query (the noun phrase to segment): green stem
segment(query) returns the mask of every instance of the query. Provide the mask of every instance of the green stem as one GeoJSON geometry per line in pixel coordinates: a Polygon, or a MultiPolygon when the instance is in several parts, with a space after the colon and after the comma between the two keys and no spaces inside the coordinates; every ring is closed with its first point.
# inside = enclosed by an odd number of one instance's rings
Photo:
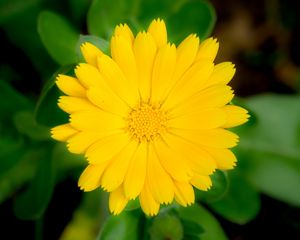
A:
{"type": "Polygon", "coordinates": [[[40,218],[36,220],[35,221],[35,240],[42,240],[43,238],[43,217],[40,218]]]}

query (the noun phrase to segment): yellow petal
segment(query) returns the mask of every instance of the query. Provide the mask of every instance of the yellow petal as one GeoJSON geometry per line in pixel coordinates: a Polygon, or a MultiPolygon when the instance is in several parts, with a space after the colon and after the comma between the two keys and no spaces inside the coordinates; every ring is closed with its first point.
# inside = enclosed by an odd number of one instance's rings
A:
{"type": "Polygon", "coordinates": [[[223,106],[231,101],[234,95],[232,89],[231,91],[231,87],[222,85],[216,85],[205,89],[185,100],[169,109],[168,111],[171,113],[167,114],[171,117],[180,116],[180,115],[185,114],[189,112],[197,112],[202,110],[208,108],[222,107],[223,106]]]}
{"type": "Polygon", "coordinates": [[[216,39],[210,38],[208,38],[200,44],[198,52],[196,58],[197,62],[199,60],[207,60],[212,62],[214,61],[217,54],[219,48],[219,44],[216,39]]]}
{"type": "Polygon", "coordinates": [[[59,74],[56,80],[56,84],[61,91],[67,95],[73,96],[76,97],[85,97],[85,88],[80,84],[76,78],[64,75],[59,74]]]}
{"type": "Polygon", "coordinates": [[[181,205],[185,207],[190,205],[194,203],[195,199],[193,187],[188,183],[174,181],[175,191],[175,200],[181,205]]]}
{"type": "Polygon", "coordinates": [[[51,137],[56,140],[59,141],[65,141],[71,137],[75,134],[79,132],[75,129],[69,124],[64,124],[55,127],[51,129],[51,137]]]}
{"type": "Polygon", "coordinates": [[[101,139],[102,139],[111,135],[117,134],[123,132],[120,130],[116,130],[112,131],[101,131],[103,132],[95,131],[84,131],[77,133],[79,134],[74,135],[67,140],[68,144],[67,146],[69,151],[73,153],[80,154],[85,152],[88,148],[90,146],[94,143],[101,139]]]}
{"type": "Polygon", "coordinates": [[[199,145],[214,147],[219,148],[229,148],[233,147],[237,145],[239,139],[237,135],[227,130],[219,128],[215,129],[203,130],[190,130],[172,129],[172,132],[182,137],[199,145]]]}
{"type": "Polygon", "coordinates": [[[89,147],[86,153],[87,160],[92,164],[100,164],[108,160],[110,161],[123,149],[127,146],[129,142],[129,137],[125,134],[117,134],[105,138],[98,141],[89,147]]]}
{"type": "Polygon", "coordinates": [[[134,42],[133,50],[135,55],[137,67],[138,68],[139,80],[139,88],[140,94],[142,98],[144,101],[148,101],[150,94],[151,81],[153,66],[157,48],[154,40],[151,34],[144,32],[140,32],[137,36],[134,42]]]}
{"type": "Polygon", "coordinates": [[[229,83],[233,77],[235,73],[235,65],[230,62],[222,62],[224,63],[217,64],[214,69],[213,72],[208,80],[206,85],[209,86],[216,84],[224,84],[224,85],[229,83]]]}
{"type": "Polygon", "coordinates": [[[125,38],[126,40],[127,41],[132,44],[133,40],[134,40],[134,36],[131,30],[128,26],[127,24],[121,24],[117,26],[116,26],[114,34],[114,36],[121,36],[125,38]]]}
{"type": "Polygon", "coordinates": [[[211,188],[212,184],[212,182],[209,176],[207,176],[195,174],[192,178],[190,183],[194,186],[200,190],[206,191],[211,188]]]}
{"type": "Polygon", "coordinates": [[[139,100],[139,97],[138,92],[133,84],[127,79],[126,78],[121,70],[117,64],[108,56],[104,54],[103,54],[101,58],[98,58],[98,67],[101,74],[103,75],[106,82],[117,95],[130,106],[134,106],[137,104],[137,100],[139,100]]]}
{"type": "MultiPolygon", "coordinates": [[[[138,143],[135,141],[130,141],[128,145],[118,154],[111,160],[109,165],[107,167],[102,176],[101,183],[101,185],[105,191],[111,192],[118,188],[122,183],[123,182],[130,163],[131,162],[137,147],[138,143]]],[[[134,172],[133,177],[138,173],[134,172]]],[[[137,178],[136,181],[140,181],[137,178]]],[[[129,197],[125,194],[127,198],[129,197]]]]}
{"type": "Polygon", "coordinates": [[[203,87],[205,83],[209,78],[213,71],[214,67],[213,63],[206,61],[199,61],[192,65],[185,73],[177,82],[173,89],[170,91],[164,104],[163,104],[165,108],[169,108],[173,106],[191,96],[203,89],[203,87]]]}
{"type": "Polygon", "coordinates": [[[222,126],[225,128],[229,128],[233,127],[238,126],[248,121],[249,115],[247,110],[241,107],[232,105],[227,105],[222,108],[226,115],[226,123],[222,126]]]}
{"type": "Polygon", "coordinates": [[[218,108],[211,108],[209,109],[204,109],[201,111],[193,112],[173,118],[169,120],[168,121],[168,126],[173,128],[188,129],[208,129],[217,128],[225,124],[226,120],[226,116],[222,110],[218,108]]]}
{"type": "Polygon", "coordinates": [[[72,97],[68,96],[61,96],[58,101],[58,106],[64,111],[70,114],[75,112],[87,110],[97,110],[98,108],[85,98],[72,97]]]}
{"type": "Polygon", "coordinates": [[[190,180],[191,171],[188,167],[188,165],[186,161],[183,157],[183,156],[178,155],[174,150],[176,150],[172,147],[174,146],[168,145],[164,142],[158,139],[154,142],[155,150],[155,151],[159,160],[161,164],[171,177],[179,181],[188,182],[189,178],[190,180]]]}
{"type": "Polygon", "coordinates": [[[134,54],[133,55],[132,43],[127,40],[124,36],[113,36],[111,40],[111,52],[113,60],[117,63],[120,68],[131,85],[135,87],[136,92],[138,95],[138,74],[136,62],[134,54]]]}
{"type": "Polygon", "coordinates": [[[122,186],[119,187],[119,188],[114,191],[110,193],[109,198],[109,207],[110,211],[113,215],[117,215],[121,213],[126,206],[128,202],[128,199],[125,197],[122,186]]]}
{"type": "MultiPolygon", "coordinates": [[[[113,90],[105,80],[103,75],[101,74],[97,68],[88,64],[80,64],[76,67],[75,71],[76,75],[81,83],[88,89],[95,88],[99,91],[99,95],[105,94],[105,96],[109,94],[112,98],[113,101],[116,97],[121,99],[119,95],[115,92],[113,90]]],[[[103,54],[103,56],[107,56],[105,55],[103,54]]]]}
{"type": "Polygon", "coordinates": [[[146,168],[148,155],[147,144],[145,143],[141,143],[138,147],[136,152],[130,162],[129,168],[124,181],[124,190],[125,194],[128,199],[133,199],[137,197],[140,193],[144,185],[144,183],[146,175],[146,168]]]}
{"type": "Polygon", "coordinates": [[[103,111],[99,109],[100,110],[94,111],[84,111],[72,113],[70,116],[70,124],[75,128],[80,130],[101,131],[111,130],[124,128],[126,125],[126,121],[122,118],[116,115],[111,114],[103,111]]]}
{"type": "Polygon", "coordinates": [[[158,18],[158,19],[153,20],[149,26],[148,31],[153,37],[155,41],[158,48],[159,48],[167,44],[167,32],[166,27],[164,21],[158,18]]]}
{"type": "Polygon", "coordinates": [[[92,65],[96,67],[97,65],[97,58],[101,56],[103,53],[102,51],[92,44],[88,42],[84,42],[80,47],[82,53],[87,63],[92,65]]]}
{"type": "Polygon", "coordinates": [[[83,63],[80,63],[75,69],[75,73],[78,79],[83,86],[87,88],[95,87],[99,87],[101,88],[105,86],[103,78],[97,68],[91,65],[83,63]]]}
{"type": "Polygon", "coordinates": [[[156,155],[152,146],[150,146],[149,153],[149,159],[147,167],[147,177],[148,181],[149,189],[153,196],[156,201],[160,203],[164,203],[168,204],[172,202],[174,197],[174,186],[173,181],[169,174],[165,171],[156,155]]]}
{"type": "Polygon", "coordinates": [[[215,162],[216,160],[217,168],[223,170],[233,169],[236,165],[237,160],[235,156],[232,152],[231,150],[227,149],[218,148],[208,147],[204,146],[206,147],[202,147],[214,158],[215,162]]]}
{"type": "Polygon", "coordinates": [[[154,198],[150,191],[149,187],[148,186],[147,179],[145,182],[145,185],[139,197],[141,207],[145,213],[146,214],[150,216],[158,215],[157,214],[159,210],[160,206],[160,205],[154,198]]]}
{"type": "Polygon", "coordinates": [[[179,156],[184,156],[185,160],[192,171],[201,175],[207,175],[212,174],[215,170],[217,166],[215,160],[204,150],[196,145],[189,142],[177,136],[175,136],[171,134],[165,134],[164,139],[168,144],[174,148],[174,153],[179,156]]]}
{"type": "Polygon", "coordinates": [[[199,43],[199,39],[195,34],[191,34],[185,39],[181,42],[177,49],[176,69],[175,72],[173,76],[173,83],[175,84],[192,64],[194,62],[198,49],[199,43]]]}
{"type": "Polygon", "coordinates": [[[90,101],[97,106],[103,110],[107,112],[116,114],[121,116],[126,117],[130,111],[130,108],[118,97],[114,94],[110,94],[109,92],[105,91],[105,89],[97,87],[93,87],[88,90],[87,91],[87,96],[90,101]]]}
{"type": "Polygon", "coordinates": [[[152,80],[152,85],[151,102],[155,103],[159,103],[162,99],[166,91],[169,87],[171,83],[173,73],[175,69],[176,59],[176,48],[174,44],[171,45],[169,44],[159,49],[154,62],[152,80]]]}
{"type": "Polygon", "coordinates": [[[81,190],[87,191],[91,191],[99,187],[100,183],[100,180],[102,173],[104,170],[107,164],[105,163],[106,164],[98,165],[88,165],[81,175],[79,179],[78,186],[79,186],[81,190]]]}

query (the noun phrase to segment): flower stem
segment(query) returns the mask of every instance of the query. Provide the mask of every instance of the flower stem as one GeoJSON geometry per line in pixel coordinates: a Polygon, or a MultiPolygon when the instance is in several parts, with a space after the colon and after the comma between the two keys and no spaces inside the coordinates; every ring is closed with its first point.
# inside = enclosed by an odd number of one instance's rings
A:
{"type": "Polygon", "coordinates": [[[35,240],[42,240],[43,238],[43,217],[41,217],[36,220],[35,221],[35,240]]]}

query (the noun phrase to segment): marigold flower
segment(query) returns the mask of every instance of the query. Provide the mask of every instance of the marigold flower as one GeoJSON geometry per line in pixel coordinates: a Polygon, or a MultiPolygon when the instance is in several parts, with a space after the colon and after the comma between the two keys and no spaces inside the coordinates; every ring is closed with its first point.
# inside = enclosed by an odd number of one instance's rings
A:
{"type": "Polygon", "coordinates": [[[70,153],[85,154],[88,164],[79,180],[79,187],[85,191],[90,191],[100,187],[110,193],[109,202],[110,211],[114,214],[119,214],[129,201],[138,197],[143,211],[148,215],[157,215],[161,204],[171,204],[174,199],[182,206],[191,205],[195,200],[193,186],[201,190],[208,190],[212,184],[210,176],[216,169],[232,169],[236,163],[236,158],[230,149],[238,144],[238,136],[226,129],[245,123],[249,117],[245,109],[229,104],[234,95],[232,89],[227,85],[235,73],[234,65],[229,62],[213,64],[219,45],[215,39],[210,38],[200,43],[196,35],[192,34],[182,41],[178,47],[167,42],[167,33],[164,21],[159,19],[152,21],[147,31],[140,32],[135,36],[126,24],[117,25],[111,40],[111,57],[90,43],[84,43],[80,48],[87,63],[80,63],[75,70],[76,77],[61,75],[57,77],[57,85],[66,96],[60,96],[58,106],[70,115],[70,122],[52,129],[52,137],[57,140],[66,141],[70,153]]]}

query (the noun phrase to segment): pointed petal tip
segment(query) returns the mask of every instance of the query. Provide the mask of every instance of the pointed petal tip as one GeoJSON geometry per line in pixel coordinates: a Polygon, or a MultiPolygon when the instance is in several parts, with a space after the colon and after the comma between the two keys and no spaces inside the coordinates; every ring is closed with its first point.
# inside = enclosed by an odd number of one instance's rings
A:
{"type": "Polygon", "coordinates": [[[158,17],[154,19],[150,22],[149,27],[155,25],[161,24],[165,24],[165,22],[162,18],[158,17]]]}
{"type": "Polygon", "coordinates": [[[54,127],[50,130],[51,134],[51,138],[55,139],[55,140],[64,142],[66,141],[72,136],[78,132],[78,131],[69,125],[69,123],[65,124],[59,125],[55,127],[54,127]]]}
{"type": "Polygon", "coordinates": [[[152,26],[156,26],[154,25],[158,26],[159,26],[159,25],[164,27],[165,29],[165,21],[161,18],[159,17],[153,20],[152,21],[149,26],[149,27],[152,26]]]}
{"type": "Polygon", "coordinates": [[[103,191],[108,192],[112,192],[108,190],[110,190],[108,186],[104,185],[102,181],[101,180],[101,185],[100,186],[103,191]]]}
{"type": "Polygon", "coordinates": [[[62,74],[58,74],[55,79],[55,83],[60,90],[62,83],[63,85],[63,77],[66,76],[62,74]]]}
{"type": "Polygon", "coordinates": [[[75,74],[78,75],[76,73],[83,65],[83,63],[80,63],[76,65],[74,69],[75,74]]]}
{"type": "Polygon", "coordinates": [[[111,214],[114,216],[117,216],[119,213],[117,211],[113,210],[112,212],[111,210],[111,214]]]}
{"type": "Polygon", "coordinates": [[[155,19],[152,21],[159,22],[163,22],[163,19],[159,17],[155,19]]]}
{"type": "Polygon", "coordinates": [[[79,189],[84,192],[89,192],[89,190],[87,188],[82,185],[80,185],[78,184],[79,189]]]}
{"type": "Polygon", "coordinates": [[[173,197],[173,198],[167,201],[164,201],[160,203],[162,204],[168,205],[171,204],[173,202],[174,196],[173,197]]]}
{"type": "Polygon", "coordinates": [[[60,80],[63,75],[61,74],[58,74],[56,77],[56,82],[59,81],[59,78],[60,80]]]}
{"type": "Polygon", "coordinates": [[[194,200],[187,203],[187,207],[191,206],[196,202],[194,201],[194,200]]]}
{"type": "Polygon", "coordinates": [[[134,36],[129,26],[125,23],[121,24],[120,24],[115,27],[114,34],[112,35],[117,36],[122,36],[126,38],[129,42],[132,42],[134,38],[134,36]]]}
{"type": "Polygon", "coordinates": [[[135,194],[136,195],[129,195],[128,193],[126,194],[125,192],[125,194],[129,201],[130,200],[134,200],[139,196],[135,194]]]}
{"type": "Polygon", "coordinates": [[[121,23],[119,24],[115,27],[122,28],[127,28],[128,27],[129,28],[128,24],[126,23],[121,23]]]}
{"type": "Polygon", "coordinates": [[[158,208],[149,209],[148,208],[146,212],[144,208],[143,210],[144,212],[147,216],[152,217],[156,217],[154,216],[158,215],[160,208],[160,206],[156,207],[158,208]]]}
{"type": "Polygon", "coordinates": [[[150,215],[148,216],[153,217],[155,216],[159,213],[157,212],[152,212],[148,214],[150,215]]]}
{"type": "Polygon", "coordinates": [[[86,48],[86,44],[89,42],[84,42],[82,43],[81,43],[80,47],[81,51],[85,46],[86,48]]]}
{"type": "Polygon", "coordinates": [[[197,34],[196,33],[192,33],[188,35],[184,40],[189,40],[192,41],[190,40],[199,41],[199,38],[197,34]]]}
{"type": "Polygon", "coordinates": [[[88,50],[89,47],[94,45],[90,44],[92,43],[87,42],[83,42],[82,44],[81,42],[80,49],[82,53],[87,50],[88,50]]]}
{"type": "Polygon", "coordinates": [[[207,187],[202,189],[202,191],[209,191],[210,190],[212,186],[207,186],[207,187]]]}
{"type": "Polygon", "coordinates": [[[212,37],[208,39],[212,39],[210,40],[215,44],[219,44],[218,39],[215,37],[212,37]]]}

